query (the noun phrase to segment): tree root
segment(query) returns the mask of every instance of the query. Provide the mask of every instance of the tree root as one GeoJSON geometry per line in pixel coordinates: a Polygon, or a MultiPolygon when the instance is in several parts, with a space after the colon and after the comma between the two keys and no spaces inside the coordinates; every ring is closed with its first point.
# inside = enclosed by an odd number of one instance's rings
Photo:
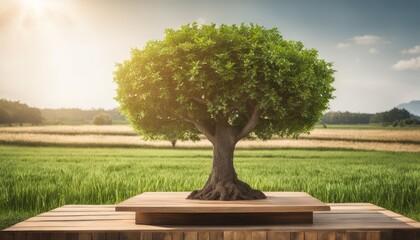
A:
{"type": "Polygon", "coordinates": [[[249,200],[264,199],[267,197],[261,191],[253,189],[246,183],[239,180],[232,181],[223,181],[212,183],[214,182],[208,182],[202,190],[194,190],[186,199],[203,200],[221,200],[225,201],[242,200],[249,200]]]}

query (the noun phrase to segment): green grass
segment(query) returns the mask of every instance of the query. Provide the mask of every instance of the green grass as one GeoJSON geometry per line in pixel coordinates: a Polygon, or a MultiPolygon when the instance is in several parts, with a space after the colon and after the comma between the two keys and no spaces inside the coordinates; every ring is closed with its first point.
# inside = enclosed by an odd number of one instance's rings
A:
{"type": "MultiPolygon", "coordinates": [[[[0,146],[0,229],[37,214],[65,204],[94,204],[117,203],[130,197],[145,191],[190,191],[203,186],[210,171],[212,150],[206,149],[133,149],[111,148],[73,148],[0,146]]],[[[305,191],[325,202],[370,202],[420,221],[420,191],[419,187],[420,171],[420,153],[400,153],[365,151],[322,150],[237,150],[235,154],[235,164],[239,177],[256,188],[266,191],[305,191]]]]}

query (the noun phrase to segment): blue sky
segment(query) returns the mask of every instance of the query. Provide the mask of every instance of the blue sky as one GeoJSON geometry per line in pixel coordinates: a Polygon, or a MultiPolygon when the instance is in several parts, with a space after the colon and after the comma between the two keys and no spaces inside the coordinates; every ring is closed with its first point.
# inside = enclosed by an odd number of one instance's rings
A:
{"type": "Polygon", "coordinates": [[[332,111],[377,112],[387,110],[401,103],[420,99],[420,1],[407,0],[393,1],[363,0],[350,1],[328,0],[314,1],[306,0],[284,1],[245,0],[239,1],[201,1],[185,0],[181,1],[77,0],[3,0],[0,6],[0,98],[22,101],[37,107],[50,107],[111,108],[119,106],[113,99],[116,87],[112,80],[115,63],[128,59],[131,47],[142,48],[147,40],[161,39],[165,28],[176,28],[189,22],[238,24],[252,22],[269,28],[276,27],[286,39],[302,41],[306,47],[318,49],[320,57],[334,63],[336,71],[335,98],[330,105],[332,111]]]}

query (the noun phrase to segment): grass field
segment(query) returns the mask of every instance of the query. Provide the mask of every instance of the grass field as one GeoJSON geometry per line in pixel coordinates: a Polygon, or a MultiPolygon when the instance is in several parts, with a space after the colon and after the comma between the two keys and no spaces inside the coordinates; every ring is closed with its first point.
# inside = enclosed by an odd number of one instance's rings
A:
{"type": "MultiPolygon", "coordinates": [[[[0,229],[44,211],[66,204],[93,204],[116,203],[145,191],[189,191],[202,187],[211,168],[211,149],[152,149],[114,148],[27,147],[23,146],[0,146],[0,229]]],[[[420,221],[420,153],[343,150],[320,150],[242,149],[235,152],[235,163],[239,177],[262,191],[305,191],[326,202],[370,202],[420,221]]]]}

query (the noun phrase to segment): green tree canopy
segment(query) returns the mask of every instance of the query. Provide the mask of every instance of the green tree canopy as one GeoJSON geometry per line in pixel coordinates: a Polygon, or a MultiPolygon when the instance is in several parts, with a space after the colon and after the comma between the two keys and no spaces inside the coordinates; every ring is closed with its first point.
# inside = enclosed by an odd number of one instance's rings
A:
{"type": "MultiPolygon", "coordinates": [[[[196,23],[183,26],[179,30],[168,29],[163,40],[149,41],[142,50],[132,48],[131,59],[118,65],[115,74],[115,80],[118,85],[117,96],[123,112],[142,135],[151,138],[171,137],[175,134],[178,139],[197,139],[200,131],[205,134],[213,128],[218,120],[224,118],[233,126],[242,130],[252,118],[259,118],[253,130],[257,138],[268,139],[274,134],[282,136],[297,134],[308,131],[319,119],[323,111],[326,110],[334,89],[331,85],[334,79],[331,64],[319,58],[315,49],[305,49],[301,42],[283,40],[277,29],[269,29],[256,25],[197,25],[196,23]]],[[[243,137],[250,132],[246,131],[239,137],[243,137]]]]}

